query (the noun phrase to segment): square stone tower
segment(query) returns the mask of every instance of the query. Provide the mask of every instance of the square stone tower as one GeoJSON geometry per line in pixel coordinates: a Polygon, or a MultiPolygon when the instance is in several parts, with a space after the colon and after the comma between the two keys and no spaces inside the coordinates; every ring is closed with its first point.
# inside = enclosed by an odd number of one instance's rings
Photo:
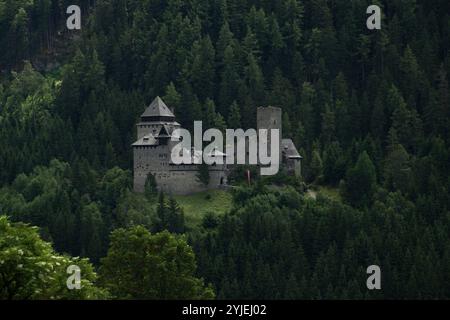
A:
{"type": "MultiPolygon", "coordinates": [[[[281,161],[282,149],[282,109],[277,107],[270,106],[266,107],[257,107],[257,129],[278,129],[279,131],[280,161],[281,161]]],[[[271,145],[271,141],[270,130],[268,133],[268,149],[270,155],[271,145]]]]}

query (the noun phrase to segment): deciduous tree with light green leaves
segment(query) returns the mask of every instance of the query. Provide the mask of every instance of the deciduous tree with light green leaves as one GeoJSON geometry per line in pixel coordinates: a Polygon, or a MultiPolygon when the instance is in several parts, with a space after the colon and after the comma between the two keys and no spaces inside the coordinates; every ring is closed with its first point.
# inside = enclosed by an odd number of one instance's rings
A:
{"type": "Polygon", "coordinates": [[[93,267],[87,259],[75,258],[55,253],[51,245],[40,238],[38,228],[21,223],[12,224],[6,216],[0,216],[0,299],[7,300],[50,299],[103,299],[108,297],[107,291],[93,285],[97,277],[93,267]],[[77,265],[81,270],[81,289],[68,289],[67,280],[69,276],[66,269],[71,265],[77,265]]]}
{"type": "Polygon", "coordinates": [[[118,229],[112,232],[110,246],[107,256],[103,258],[100,270],[101,283],[118,299],[210,299],[214,298],[214,293],[211,287],[195,276],[196,264],[194,252],[183,236],[175,236],[166,231],[156,234],[152,234],[142,226],[138,226],[128,229],[118,229]]]}

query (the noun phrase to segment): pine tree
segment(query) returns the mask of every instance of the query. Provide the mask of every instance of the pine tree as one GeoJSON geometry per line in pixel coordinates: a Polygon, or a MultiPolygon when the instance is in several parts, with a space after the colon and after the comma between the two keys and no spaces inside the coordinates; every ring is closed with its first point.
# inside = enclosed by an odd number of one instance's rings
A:
{"type": "Polygon", "coordinates": [[[371,203],[373,195],[375,191],[377,179],[375,167],[366,151],[364,151],[359,156],[355,166],[348,171],[346,177],[346,192],[348,201],[355,206],[369,206],[371,203]]]}
{"type": "Polygon", "coordinates": [[[150,200],[154,200],[158,193],[157,184],[154,174],[148,173],[145,183],[144,189],[144,193],[147,199],[150,200]]]}
{"type": "Polygon", "coordinates": [[[413,97],[415,103],[416,99],[417,90],[422,78],[423,78],[420,69],[419,65],[413,52],[409,46],[407,46],[402,57],[400,65],[400,69],[402,73],[402,77],[401,77],[403,85],[402,87],[402,91],[405,97],[410,98],[408,97],[413,97]]]}
{"type": "Polygon", "coordinates": [[[10,48],[14,54],[11,58],[15,59],[14,63],[18,63],[25,59],[29,58],[29,53],[30,37],[28,29],[29,19],[28,15],[24,8],[19,8],[16,15],[11,23],[10,31],[12,36],[14,34],[14,41],[11,41],[11,43],[15,43],[14,48],[10,48]]]}
{"type": "Polygon", "coordinates": [[[234,50],[232,46],[227,46],[224,53],[223,63],[224,67],[221,76],[219,99],[220,113],[226,115],[228,114],[227,109],[232,103],[236,95],[238,90],[239,76],[237,71],[237,67],[236,63],[234,50]]]}
{"type": "MultiPolygon", "coordinates": [[[[325,106],[325,111],[322,115],[322,136],[324,145],[331,143],[332,139],[336,136],[335,132],[336,130],[336,126],[335,113],[331,111],[329,105],[325,106]]],[[[337,122],[339,123],[339,118],[337,122]]]]}
{"type": "Polygon", "coordinates": [[[225,51],[227,47],[233,44],[233,38],[234,36],[230,29],[228,22],[225,22],[222,26],[220,30],[219,37],[217,41],[216,47],[217,55],[217,60],[222,67],[224,66],[225,60],[225,51]]]}
{"type": "Polygon", "coordinates": [[[84,206],[81,211],[80,218],[80,238],[81,256],[85,257],[89,257],[92,261],[98,263],[100,258],[103,256],[104,252],[104,241],[103,236],[104,232],[103,227],[103,222],[100,211],[96,203],[91,203],[84,206]]]}
{"type": "Polygon", "coordinates": [[[159,196],[157,210],[158,223],[156,224],[155,231],[158,232],[165,230],[167,230],[168,226],[168,213],[167,206],[164,193],[163,191],[160,191],[159,196]]]}
{"type": "Polygon", "coordinates": [[[204,105],[203,112],[204,129],[215,128],[216,110],[215,104],[213,100],[207,98],[204,105]]]}
{"type": "Polygon", "coordinates": [[[164,89],[169,83],[170,67],[169,54],[171,46],[169,42],[169,31],[167,25],[163,24],[160,28],[155,42],[155,50],[153,50],[153,53],[150,58],[150,67],[147,71],[144,77],[145,77],[146,87],[148,92],[150,96],[155,96],[162,93],[164,89]]]}
{"type": "Polygon", "coordinates": [[[240,109],[235,100],[233,102],[230,108],[228,119],[227,123],[229,128],[241,128],[241,118],[240,109]]]}
{"type": "MultiPolygon", "coordinates": [[[[264,79],[262,71],[255,56],[251,52],[247,57],[247,67],[245,68],[246,72],[246,81],[249,91],[250,96],[256,105],[261,105],[264,101],[265,96],[264,87],[264,79]]],[[[253,116],[254,112],[251,113],[253,116]]]]}
{"type": "Polygon", "coordinates": [[[323,170],[323,165],[321,157],[318,150],[313,150],[312,154],[312,158],[310,166],[310,171],[311,179],[315,181],[316,181],[321,177],[323,170]]]}
{"type": "Polygon", "coordinates": [[[178,92],[173,82],[169,82],[171,83],[166,87],[165,94],[163,98],[163,99],[168,106],[173,109],[176,113],[182,110],[178,110],[179,107],[181,107],[181,96],[178,92]]]}
{"type": "Polygon", "coordinates": [[[346,167],[345,159],[343,151],[338,142],[331,142],[326,148],[324,152],[323,159],[323,170],[325,182],[333,184],[337,184],[344,176],[346,167]]]}
{"type": "Polygon", "coordinates": [[[407,147],[410,150],[417,150],[420,142],[423,137],[422,127],[422,123],[416,110],[408,108],[406,104],[400,95],[397,95],[398,92],[395,89],[392,93],[391,99],[393,99],[398,102],[392,115],[392,127],[396,130],[400,143],[407,147]]]}
{"type": "Polygon", "coordinates": [[[193,90],[197,93],[200,100],[202,101],[207,98],[212,98],[213,94],[215,78],[215,51],[211,40],[208,36],[193,44],[192,49],[192,56],[193,56],[189,71],[193,90]]]}
{"type": "Polygon", "coordinates": [[[411,176],[411,169],[409,165],[409,155],[402,145],[398,143],[396,143],[388,147],[390,151],[385,160],[384,172],[385,184],[389,189],[394,190],[400,190],[404,193],[406,193],[410,190],[411,176]]]}
{"type": "Polygon", "coordinates": [[[445,70],[443,65],[441,65],[439,70],[438,77],[438,109],[435,111],[439,114],[437,126],[439,134],[440,132],[444,137],[448,137],[448,132],[447,130],[449,126],[450,120],[450,96],[449,91],[450,93],[447,74],[445,70]]]}
{"type": "Polygon", "coordinates": [[[225,133],[226,128],[227,128],[225,120],[221,114],[217,112],[214,121],[214,127],[218,129],[223,133],[225,133]]]}
{"type": "Polygon", "coordinates": [[[210,182],[210,180],[209,165],[204,162],[198,166],[197,180],[205,186],[208,186],[210,182]]]}
{"type": "Polygon", "coordinates": [[[380,96],[377,96],[374,102],[372,113],[370,121],[370,131],[373,137],[384,137],[385,135],[386,125],[386,121],[385,108],[383,104],[382,100],[380,96]]]}
{"type": "Polygon", "coordinates": [[[172,196],[170,199],[169,197],[169,202],[167,210],[168,216],[168,231],[173,233],[177,233],[180,234],[185,232],[185,222],[183,210],[180,207],[176,201],[172,196]]]}

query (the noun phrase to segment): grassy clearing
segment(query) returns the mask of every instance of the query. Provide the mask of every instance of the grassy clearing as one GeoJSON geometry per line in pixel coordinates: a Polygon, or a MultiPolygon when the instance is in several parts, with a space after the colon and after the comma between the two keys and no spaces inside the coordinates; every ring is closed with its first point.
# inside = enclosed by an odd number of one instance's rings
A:
{"type": "Polygon", "coordinates": [[[210,190],[208,191],[202,192],[190,195],[178,196],[174,196],[179,205],[183,208],[185,214],[187,226],[191,226],[198,225],[201,221],[202,217],[208,212],[212,212],[218,215],[224,214],[232,208],[232,198],[231,193],[223,190],[210,190]]]}
{"type": "Polygon", "coordinates": [[[317,193],[329,198],[337,201],[341,200],[341,197],[339,193],[339,188],[335,187],[325,186],[318,186],[317,191],[317,193]]]}
{"type": "Polygon", "coordinates": [[[339,188],[335,187],[327,186],[320,186],[317,185],[310,187],[306,196],[313,199],[316,199],[318,195],[329,198],[333,200],[340,201],[342,200],[339,192],[339,188]]]}

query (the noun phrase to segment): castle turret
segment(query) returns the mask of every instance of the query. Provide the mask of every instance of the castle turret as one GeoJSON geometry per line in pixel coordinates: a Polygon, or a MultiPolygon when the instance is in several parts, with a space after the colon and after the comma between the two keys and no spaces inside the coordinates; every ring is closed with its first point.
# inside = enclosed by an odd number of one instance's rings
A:
{"type": "Polygon", "coordinates": [[[167,129],[169,134],[176,128],[181,125],[175,121],[175,117],[173,113],[168,106],[164,102],[158,95],[146,109],[141,116],[141,122],[137,124],[137,139],[139,140],[147,134],[157,135],[160,131],[163,126],[167,126],[167,129]]]}
{"type": "Polygon", "coordinates": [[[158,141],[159,145],[167,145],[169,140],[171,139],[171,134],[170,136],[169,131],[165,125],[163,125],[160,130],[158,134],[154,138],[158,141]]]}

